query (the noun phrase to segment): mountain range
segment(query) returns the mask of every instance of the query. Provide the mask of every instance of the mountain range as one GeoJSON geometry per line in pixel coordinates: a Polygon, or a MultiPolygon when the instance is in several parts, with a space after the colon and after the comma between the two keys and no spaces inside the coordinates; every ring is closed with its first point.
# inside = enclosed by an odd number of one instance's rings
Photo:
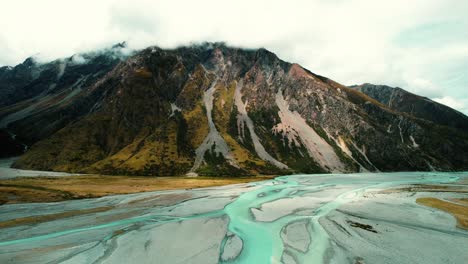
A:
{"type": "Polygon", "coordinates": [[[368,84],[348,87],[325,77],[313,73],[297,64],[285,62],[266,49],[245,49],[229,47],[222,43],[208,43],[171,49],[152,47],[137,51],[128,52],[124,42],[107,49],[80,54],[46,63],[40,63],[30,57],[16,67],[0,67],[0,138],[2,145],[1,156],[22,154],[13,166],[17,168],[90,173],[148,175],[222,175],[234,176],[268,174],[398,171],[451,171],[468,170],[468,117],[454,109],[398,88],[368,84]]]}

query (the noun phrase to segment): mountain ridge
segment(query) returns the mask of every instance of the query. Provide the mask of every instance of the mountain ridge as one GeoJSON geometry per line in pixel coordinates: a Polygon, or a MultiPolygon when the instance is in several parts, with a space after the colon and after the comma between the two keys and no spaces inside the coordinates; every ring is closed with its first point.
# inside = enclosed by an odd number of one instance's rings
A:
{"type": "Polygon", "coordinates": [[[368,95],[391,109],[399,112],[408,113],[416,117],[428,120],[441,125],[450,126],[468,131],[468,123],[466,115],[456,110],[425,97],[414,94],[399,87],[392,87],[384,85],[377,85],[366,83],[359,85],[354,85],[350,87],[368,95]]]}
{"type": "MultiPolygon", "coordinates": [[[[13,166],[20,168],[113,174],[164,175],[235,175],[334,172],[414,170],[468,170],[468,135],[464,129],[433,122],[387,106],[370,95],[315,74],[297,64],[286,63],[266,49],[250,50],[227,47],[222,42],[167,50],[156,47],[150,47],[114,61],[97,76],[81,86],[79,91],[71,95],[75,82],[84,76],[92,76],[95,62],[83,63],[81,74],[71,74],[77,70],[67,66],[63,74],[69,77],[69,85],[63,85],[59,93],[49,93],[49,98],[33,101],[34,109],[24,110],[31,107],[31,98],[0,108],[0,122],[10,131],[33,145],[13,166]]],[[[60,82],[61,77],[45,83],[60,82]]]]}

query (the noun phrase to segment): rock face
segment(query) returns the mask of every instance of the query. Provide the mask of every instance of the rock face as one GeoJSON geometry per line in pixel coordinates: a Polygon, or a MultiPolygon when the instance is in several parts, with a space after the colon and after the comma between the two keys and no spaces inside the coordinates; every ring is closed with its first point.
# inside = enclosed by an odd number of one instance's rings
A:
{"type": "Polygon", "coordinates": [[[361,85],[351,87],[371,97],[385,105],[389,108],[396,111],[407,113],[416,117],[428,120],[440,125],[449,126],[463,130],[468,132],[468,117],[465,115],[451,108],[431,100],[425,97],[419,96],[404,90],[398,87],[391,87],[383,85],[375,85],[366,83],[361,85]]]}
{"type": "Polygon", "coordinates": [[[124,57],[121,51],[123,46],[114,46],[113,48],[86,54],[78,54],[69,58],[56,60],[45,64],[38,63],[33,58],[29,58],[24,62],[15,67],[6,67],[0,68],[0,129],[8,127],[11,131],[21,131],[17,138],[30,144],[49,136],[77,118],[89,110],[74,104],[81,99],[80,94],[100,80],[120,62],[124,57]],[[69,105],[76,105],[70,109],[69,105]]]}
{"type": "MultiPolygon", "coordinates": [[[[430,108],[423,108],[426,112],[420,114],[415,106],[413,111],[405,111],[405,96],[400,99],[398,109],[373,94],[366,94],[310,72],[299,65],[285,62],[265,49],[253,50],[237,49],[216,43],[166,50],[152,46],[127,57],[115,56],[117,46],[105,53],[72,56],[58,71],[53,71],[63,60],[37,66],[52,71],[53,78],[43,79],[44,70],[34,77],[1,90],[0,125],[32,147],[13,165],[19,168],[114,174],[163,175],[233,175],[329,172],[436,170],[468,170],[468,138],[465,115],[450,124],[430,115],[430,108]],[[80,65],[70,65],[75,56],[79,56],[80,65]],[[31,83],[41,83],[40,87],[31,83]]],[[[441,106],[445,114],[456,116],[461,114],[450,108],[441,106]]]]}

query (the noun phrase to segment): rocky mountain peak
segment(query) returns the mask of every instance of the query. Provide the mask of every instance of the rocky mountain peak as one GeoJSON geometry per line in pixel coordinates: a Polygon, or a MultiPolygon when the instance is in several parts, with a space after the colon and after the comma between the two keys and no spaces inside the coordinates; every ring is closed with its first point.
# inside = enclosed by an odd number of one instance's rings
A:
{"type": "MultiPolygon", "coordinates": [[[[468,135],[459,125],[452,126],[437,119],[422,118],[425,108],[415,108],[411,112],[395,106],[415,103],[415,97],[407,95],[390,100],[388,96],[376,96],[387,92],[369,93],[377,89],[368,85],[350,88],[311,72],[297,64],[285,62],[266,49],[257,50],[233,48],[221,43],[205,43],[198,45],[166,49],[151,47],[122,56],[108,55],[113,53],[94,53],[72,56],[60,74],[58,62],[31,84],[16,84],[14,91],[31,91],[0,109],[0,124],[32,146],[14,166],[24,168],[120,174],[157,175],[177,175],[189,173],[193,175],[237,175],[289,173],[415,170],[463,170],[468,163],[468,135]]],[[[446,108],[443,114],[457,116],[456,111],[446,108]]]]}

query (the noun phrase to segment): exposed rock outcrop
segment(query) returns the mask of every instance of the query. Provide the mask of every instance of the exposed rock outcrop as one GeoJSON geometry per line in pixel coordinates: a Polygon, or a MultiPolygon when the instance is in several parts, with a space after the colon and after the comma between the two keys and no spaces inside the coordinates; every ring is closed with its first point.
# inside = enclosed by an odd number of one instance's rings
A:
{"type": "MultiPolygon", "coordinates": [[[[11,102],[1,102],[0,121],[6,128],[33,145],[14,165],[21,168],[116,174],[163,175],[199,174],[206,175],[234,175],[288,173],[425,170],[468,170],[468,134],[462,117],[454,123],[444,123],[436,118],[423,118],[431,112],[404,111],[405,98],[400,100],[397,107],[378,96],[341,85],[329,79],[312,73],[298,65],[284,62],[265,49],[247,50],[227,47],[223,44],[216,43],[166,50],[151,46],[126,58],[109,56],[104,59],[90,59],[79,68],[68,65],[61,75],[44,82],[43,96],[38,99],[36,94],[11,102]],[[59,92],[51,92],[49,87],[54,86],[59,92]]],[[[446,107],[447,114],[458,116],[458,112],[446,107]]],[[[53,66],[47,64],[40,67],[48,68],[53,66]]]]}

